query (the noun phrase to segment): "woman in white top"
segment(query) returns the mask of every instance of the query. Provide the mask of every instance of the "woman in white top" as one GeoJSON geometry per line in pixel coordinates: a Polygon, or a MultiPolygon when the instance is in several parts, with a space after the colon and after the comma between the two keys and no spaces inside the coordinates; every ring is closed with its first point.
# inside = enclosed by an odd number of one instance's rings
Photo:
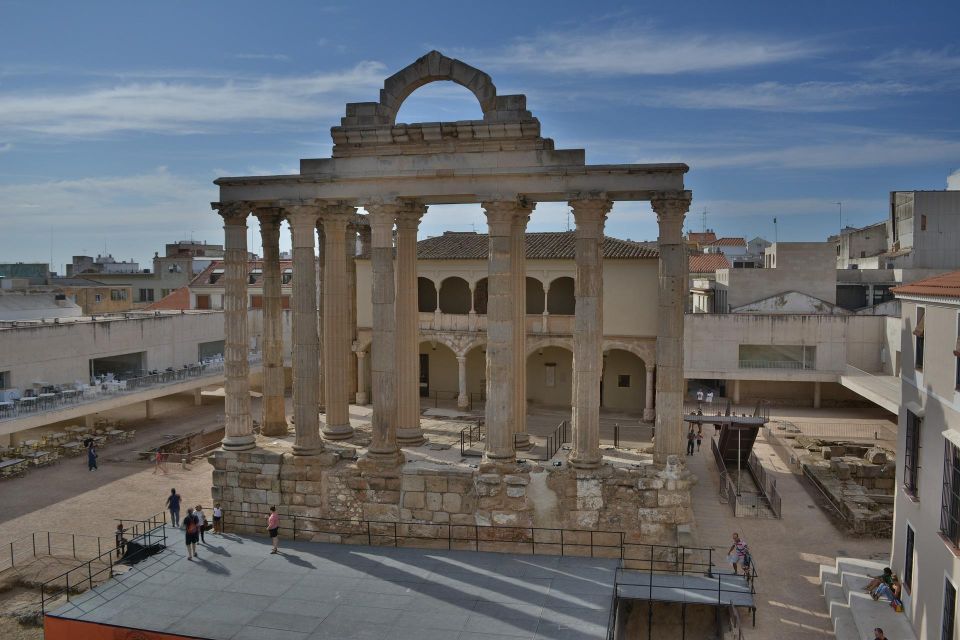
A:
{"type": "Polygon", "coordinates": [[[223,520],[222,522],[223,515],[222,510],[218,502],[214,507],[213,512],[213,529],[214,533],[223,534],[223,520]]]}
{"type": "Polygon", "coordinates": [[[199,527],[199,533],[201,542],[205,543],[204,533],[207,527],[207,521],[205,515],[202,510],[201,505],[196,505],[194,512],[194,514],[198,521],[199,527]]]}

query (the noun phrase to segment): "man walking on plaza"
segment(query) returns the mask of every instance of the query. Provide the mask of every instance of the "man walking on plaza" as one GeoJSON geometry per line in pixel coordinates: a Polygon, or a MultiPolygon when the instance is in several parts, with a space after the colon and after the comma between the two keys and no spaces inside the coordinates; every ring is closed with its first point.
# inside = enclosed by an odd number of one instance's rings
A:
{"type": "Polygon", "coordinates": [[[180,526],[179,517],[181,500],[181,496],[176,493],[176,489],[172,487],[171,492],[166,501],[166,506],[170,513],[172,526],[180,526]]]}

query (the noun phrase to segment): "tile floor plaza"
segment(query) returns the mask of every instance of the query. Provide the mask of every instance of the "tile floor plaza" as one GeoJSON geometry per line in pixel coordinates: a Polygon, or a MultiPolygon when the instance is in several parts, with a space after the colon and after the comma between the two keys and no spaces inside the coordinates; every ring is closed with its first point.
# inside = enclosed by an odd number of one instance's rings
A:
{"type": "Polygon", "coordinates": [[[224,640],[362,639],[479,640],[539,639],[576,640],[606,637],[617,559],[538,556],[341,545],[285,541],[282,555],[270,555],[268,539],[209,535],[197,561],[187,561],[180,531],[168,531],[168,550],[141,563],[127,573],[51,612],[51,616],[158,632],[224,640]]]}

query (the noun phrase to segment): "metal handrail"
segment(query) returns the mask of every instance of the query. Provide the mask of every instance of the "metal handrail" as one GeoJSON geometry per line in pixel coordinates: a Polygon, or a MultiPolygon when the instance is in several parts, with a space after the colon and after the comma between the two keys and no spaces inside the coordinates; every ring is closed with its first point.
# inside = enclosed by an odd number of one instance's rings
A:
{"type": "MultiPolygon", "coordinates": [[[[113,577],[114,573],[113,553],[118,549],[115,544],[107,551],[101,553],[95,557],[44,582],[40,586],[41,602],[41,613],[45,614],[48,601],[53,600],[65,595],[69,603],[72,593],[81,592],[93,587],[94,578],[99,578],[104,572],[109,572],[108,579],[113,577]],[[70,575],[79,571],[81,576],[79,582],[74,582],[71,586],[70,575]],[[106,567],[102,567],[94,570],[93,563],[106,563],[106,567]],[[59,588],[51,587],[62,579],[65,587],[59,588]],[[86,572],[81,571],[85,568],[86,572]]],[[[121,525],[125,522],[134,523],[132,529],[136,535],[127,541],[128,543],[143,539],[145,546],[152,544],[155,531],[160,530],[160,538],[166,547],[165,514],[161,512],[143,520],[120,520],[121,525]]]]}
{"type": "Polygon", "coordinates": [[[78,541],[81,555],[89,555],[81,552],[86,548],[90,548],[89,554],[93,552],[92,545],[96,543],[96,555],[100,555],[103,551],[104,545],[109,546],[113,543],[109,538],[82,534],[47,531],[37,531],[22,537],[0,545],[0,549],[6,552],[0,558],[0,571],[15,567],[25,559],[31,559],[42,555],[49,556],[61,555],[60,550],[78,560],[78,541]],[[24,548],[28,550],[23,552],[17,551],[24,548]]]}
{"type": "Polygon", "coordinates": [[[460,440],[460,452],[462,457],[467,456],[467,450],[473,447],[474,442],[480,443],[483,439],[483,420],[478,417],[476,424],[472,424],[460,430],[459,436],[460,440]],[[473,437],[476,431],[476,438],[473,437]]]}

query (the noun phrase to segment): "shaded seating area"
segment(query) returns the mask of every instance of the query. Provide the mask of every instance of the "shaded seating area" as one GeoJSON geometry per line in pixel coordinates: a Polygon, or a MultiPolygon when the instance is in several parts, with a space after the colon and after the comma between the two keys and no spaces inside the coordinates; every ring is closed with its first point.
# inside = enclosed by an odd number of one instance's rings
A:
{"type": "Polygon", "coordinates": [[[92,426],[71,425],[60,430],[53,430],[35,435],[16,444],[8,446],[0,446],[0,478],[19,477],[25,475],[29,470],[55,464],[65,457],[76,457],[84,454],[91,443],[99,449],[107,447],[114,443],[130,441],[137,432],[132,429],[121,428],[121,424],[101,419],[92,426]]]}

